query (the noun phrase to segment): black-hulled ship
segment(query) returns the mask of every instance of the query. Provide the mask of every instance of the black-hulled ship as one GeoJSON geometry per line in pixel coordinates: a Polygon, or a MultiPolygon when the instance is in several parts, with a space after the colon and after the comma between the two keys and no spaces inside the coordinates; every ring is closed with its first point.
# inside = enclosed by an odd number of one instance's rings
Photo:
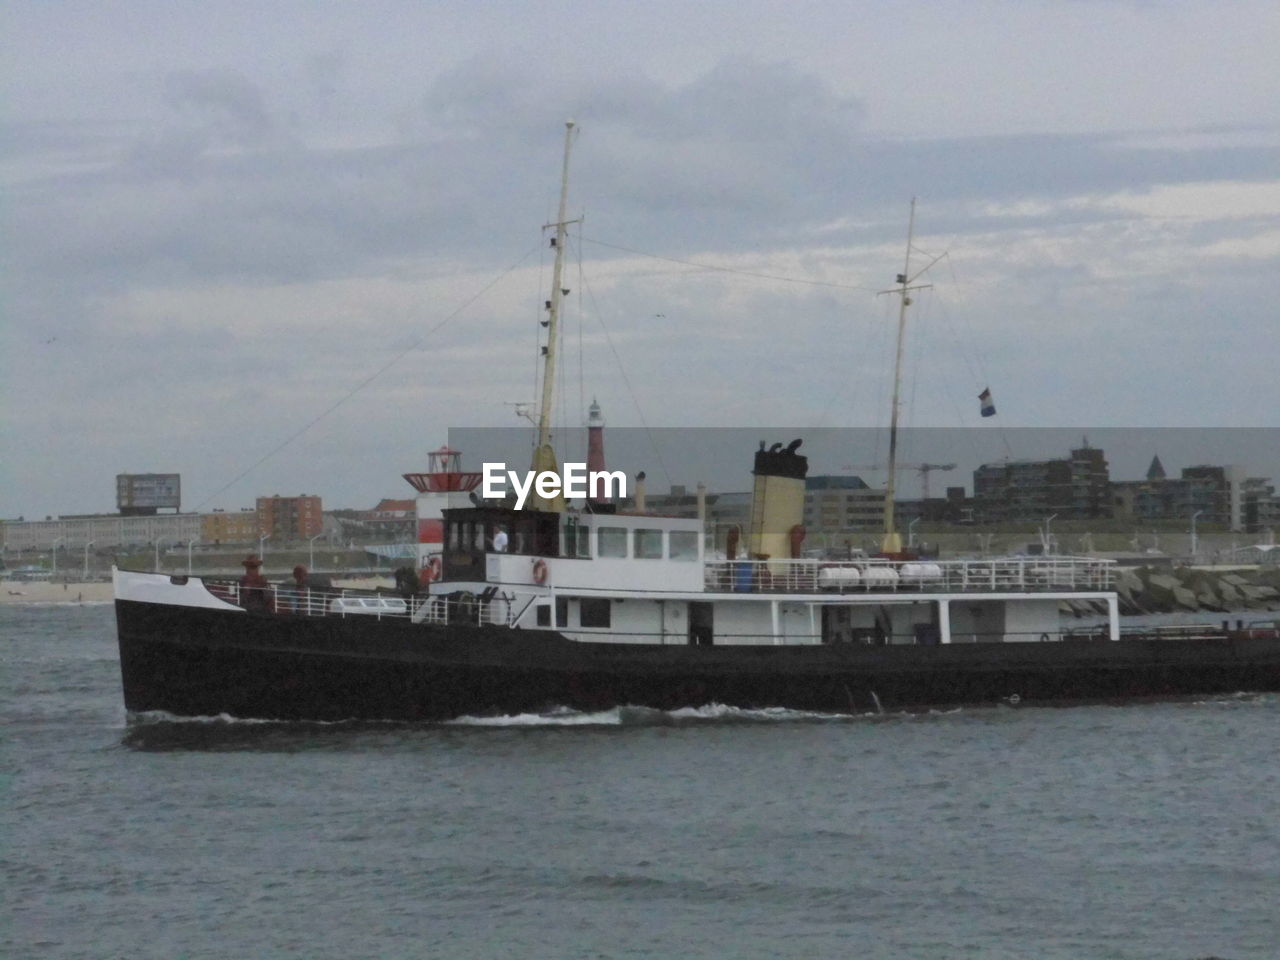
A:
{"type": "MultiPolygon", "coordinates": [[[[552,498],[524,510],[471,499],[480,476],[462,471],[458,452],[442,447],[427,473],[406,476],[418,490],[419,562],[426,588],[399,596],[116,570],[115,598],[125,704],[129,711],[246,718],[441,720],[467,714],[513,714],[562,707],[591,710],[628,705],[667,709],[708,705],[842,712],[1001,702],[1050,703],[1280,690],[1280,637],[1270,628],[1176,636],[1122,636],[1112,562],[1093,558],[1041,557],[922,560],[903,555],[893,533],[892,442],[884,556],[872,559],[817,559],[802,557],[805,461],[797,441],[755,452],[752,514],[742,558],[709,556],[702,519],[611,512],[587,502],[577,511],[552,498]],[[1088,637],[1063,632],[1059,611],[1064,601],[1107,610],[1107,627],[1088,637]]],[[[556,470],[548,422],[554,382],[570,137],[567,132],[554,272],[534,470],[556,470]]],[[[899,277],[899,341],[912,281],[909,268],[899,277]]]]}

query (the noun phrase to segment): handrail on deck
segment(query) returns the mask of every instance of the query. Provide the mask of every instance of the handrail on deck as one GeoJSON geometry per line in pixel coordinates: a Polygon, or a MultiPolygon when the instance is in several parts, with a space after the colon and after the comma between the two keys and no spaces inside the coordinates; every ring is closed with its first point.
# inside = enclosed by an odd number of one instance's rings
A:
{"type": "Polygon", "coordinates": [[[269,584],[264,587],[245,587],[236,579],[202,578],[205,586],[214,596],[247,609],[309,617],[372,617],[378,619],[399,619],[430,623],[506,624],[505,618],[500,617],[492,604],[478,597],[462,600],[418,594],[407,598],[399,594],[359,588],[301,588],[288,584],[269,584]]]}
{"type": "Polygon", "coordinates": [[[750,593],[775,592],[831,592],[842,593],[927,592],[955,593],[1085,591],[1110,591],[1114,585],[1116,564],[1114,560],[1076,557],[1009,557],[953,560],[912,560],[866,559],[835,561],[810,559],[709,561],[705,566],[705,585],[709,591],[750,593]]]}

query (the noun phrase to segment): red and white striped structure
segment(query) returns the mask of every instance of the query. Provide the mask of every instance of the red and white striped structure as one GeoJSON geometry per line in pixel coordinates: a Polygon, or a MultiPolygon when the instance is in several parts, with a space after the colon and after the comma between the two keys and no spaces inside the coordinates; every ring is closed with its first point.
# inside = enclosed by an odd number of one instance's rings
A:
{"type": "Polygon", "coordinates": [[[431,557],[439,555],[443,548],[443,512],[446,508],[470,506],[470,493],[480,485],[483,475],[479,472],[465,472],[461,470],[461,452],[446,445],[429,453],[428,471],[424,473],[407,473],[402,477],[418,491],[416,502],[418,568],[427,567],[431,557]]]}

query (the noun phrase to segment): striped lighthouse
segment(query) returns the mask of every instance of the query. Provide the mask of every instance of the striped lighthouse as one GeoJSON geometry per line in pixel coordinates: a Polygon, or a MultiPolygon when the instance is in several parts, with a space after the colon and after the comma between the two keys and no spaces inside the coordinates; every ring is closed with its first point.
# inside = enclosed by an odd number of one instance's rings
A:
{"type": "MultiPolygon", "coordinates": [[[[588,436],[587,468],[588,473],[605,471],[604,434],[605,423],[598,401],[594,398],[588,410],[588,418],[587,422],[588,436]]],[[[609,503],[608,498],[591,495],[588,500],[593,505],[609,503]]]]}

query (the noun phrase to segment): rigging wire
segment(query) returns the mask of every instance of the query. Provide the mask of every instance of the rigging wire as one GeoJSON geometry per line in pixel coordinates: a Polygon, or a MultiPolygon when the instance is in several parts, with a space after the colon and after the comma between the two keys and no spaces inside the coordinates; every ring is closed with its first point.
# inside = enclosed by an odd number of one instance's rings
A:
{"type": "MultiPolygon", "coordinates": [[[[966,394],[966,388],[957,378],[952,364],[943,363],[940,367],[943,376],[946,380],[946,394],[949,399],[953,416],[957,425],[961,427],[969,427],[968,418],[965,413],[965,407],[959,403],[959,398],[966,394]]],[[[962,349],[959,336],[949,311],[947,310],[945,298],[935,288],[934,297],[937,303],[941,320],[941,326],[945,328],[950,339],[953,352],[960,354],[969,370],[972,381],[976,382],[978,378],[968,358],[962,349]]]]}
{"type": "MultiPolygon", "coordinates": [[[[846,379],[837,374],[834,387],[829,393],[826,401],[819,413],[815,426],[821,428],[826,426],[828,417],[844,397],[844,389],[846,385],[846,379]]],[[[837,341],[846,344],[851,352],[848,357],[836,357],[837,372],[842,362],[846,364],[844,369],[852,372],[857,370],[852,348],[859,338],[851,335],[847,337],[837,337],[837,341]]],[[[852,384],[853,392],[846,411],[846,415],[842,420],[847,423],[848,411],[856,411],[859,388],[862,380],[854,373],[847,378],[852,384]]],[[[851,334],[856,321],[850,321],[851,334]]],[[[870,338],[863,337],[863,342],[870,338]]]]}
{"type": "MultiPolygon", "coordinates": [[[[579,227],[579,241],[576,245],[577,259],[577,312],[579,402],[577,414],[580,428],[577,432],[582,456],[578,459],[582,462],[586,462],[585,435],[584,431],[587,424],[587,408],[585,404],[585,382],[583,317],[584,309],[582,296],[583,270],[582,246],[580,241],[581,229],[579,227]]],[[[585,220],[585,210],[580,219],[580,223],[585,220]]]]}
{"type": "MultiPolygon", "coordinates": [[[[891,333],[897,326],[892,321],[892,300],[888,297],[883,297],[882,322],[879,329],[880,337],[876,345],[876,356],[883,356],[887,351],[891,333]]],[[[879,363],[875,380],[874,397],[874,406],[878,411],[885,405],[891,405],[891,395],[886,397],[886,387],[887,373],[885,365],[879,363]]],[[[880,450],[883,432],[881,428],[873,428],[874,445],[872,463],[877,464],[881,462],[880,450]]]]}
{"type": "Polygon", "coordinates": [[[607,327],[604,322],[603,314],[596,299],[594,291],[583,275],[583,285],[591,304],[593,313],[604,335],[618,368],[619,372],[638,415],[662,472],[669,487],[672,483],[672,479],[663,459],[652,429],[648,423],[625,368],[607,327]]]}
{"type": "Polygon", "coordinates": [[[912,382],[906,411],[904,435],[902,439],[903,459],[909,461],[914,460],[916,445],[915,427],[919,426],[916,416],[916,398],[920,380],[920,368],[923,352],[919,347],[921,341],[919,335],[923,326],[929,320],[929,311],[933,298],[928,296],[932,291],[931,287],[920,291],[922,303],[917,312],[916,322],[907,327],[904,349],[911,358],[912,366],[911,378],[912,382]]]}
{"type": "MultiPolygon", "coordinates": [[[[984,389],[990,387],[990,378],[982,359],[982,353],[977,348],[977,340],[973,333],[973,327],[966,314],[961,313],[968,332],[968,339],[973,348],[972,353],[982,377],[984,389]]],[[[1012,460],[1013,454],[1006,429],[1002,423],[997,425],[998,433],[1007,459],[1012,460]]],[[[948,267],[952,277],[952,282],[956,289],[960,290],[960,285],[954,269],[953,263],[948,256],[948,267]]]]}
{"type": "Polygon", "coordinates": [[[388,371],[408,354],[420,348],[428,337],[432,336],[465,311],[499,283],[521,266],[537,250],[535,246],[492,279],[451,312],[425,332],[414,337],[408,346],[394,354],[390,359],[370,374],[237,475],[191,509],[198,511],[297,440],[388,371]]]}
{"type": "Polygon", "coordinates": [[[874,292],[871,287],[761,273],[717,265],[703,263],[650,253],[636,249],[582,236],[581,241],[588,243],[657,260],[695,267],[704,270],[727,273],[761,279],[806,285],[870,292],[874,292]]]}
{"type": "MultiPolygon", "coordinates": [[[[544,227],[539,242],[540,254],[536,291],[533,301],[534,323],[530,326],[533,333],[532,354],[532,388],[531,397],[536,398],[541,395],[541,378],[543,366],[541,362],[541,326],[546,313],[543,294],[548,288],[546,281],[547,257],[546,253],[547,247],[544,227]]],[[[537,433],[536,428],[530,433],[529,446],[529,454],[531,461],[537,442],[537,433]]]]}

